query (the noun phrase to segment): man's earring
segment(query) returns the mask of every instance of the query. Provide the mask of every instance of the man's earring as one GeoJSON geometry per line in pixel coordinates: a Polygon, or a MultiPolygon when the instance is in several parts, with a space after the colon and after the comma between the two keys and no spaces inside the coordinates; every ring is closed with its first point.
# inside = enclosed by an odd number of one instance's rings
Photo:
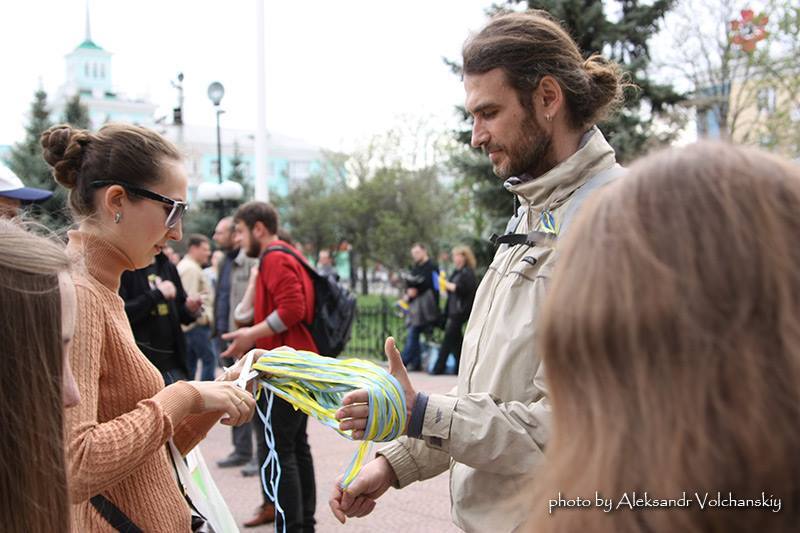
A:
{"type": "Polygon", "coordinates": [[[120,212],[116,212],[115,217],[114,219],[116,224],[119,224],[122,217],[121,213],[120,212]]]}
{"type": "Polygon", "coordinates": [[[546,121],[549,122],[552,120],[552,116],[550,114],[546,114],[545,117],[546,121]]]}

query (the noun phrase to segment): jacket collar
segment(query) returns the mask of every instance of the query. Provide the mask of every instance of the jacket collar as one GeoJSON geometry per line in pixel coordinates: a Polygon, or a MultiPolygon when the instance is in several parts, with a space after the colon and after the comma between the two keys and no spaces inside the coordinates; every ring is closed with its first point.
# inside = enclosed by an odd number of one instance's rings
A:
{"type": "Polygon", "coordinates": [[[121,250],[108,241],[88,232],[77,230],[72,230],[68,232],[69,243],[67,249],[68,253],[74,258],[79,258],[89,275],[114,292],[118,291],[122,274],[126,270],[137,270],[132,260],[121,250]]]}
{"type": "Polygon", "coordinates": [[[247,256],[244,249],[240,248],[232,250],[230,253],[229,251],[229,256],[232,260],[234,264],[238,266],[242,266],[245,262],[247,256]]]}
{"type": "Polygon", "coordinates": [[[536,209],[548,209],[555,208],[562,203],[579,187],[592,176],[605,169],[615,165],[615,153],[598,128],[594,125],[582,138],[577,151],[568,158],[540,177],[532,177],[527,175],[509,178],[504,184],[507,190],[517,195],[522,203],[536,209]]]}

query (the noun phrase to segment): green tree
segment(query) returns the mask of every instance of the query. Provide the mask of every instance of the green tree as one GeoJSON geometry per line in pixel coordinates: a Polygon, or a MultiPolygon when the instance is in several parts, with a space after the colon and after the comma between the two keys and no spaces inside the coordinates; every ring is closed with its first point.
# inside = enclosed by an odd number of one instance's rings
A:
{"type": "Polygon", "coordinates": [[[63,229],[69,222],[69,215],[65,206],[66,192],[63,188],[58,186],[53,177],[50,168],[42,157],[42,150],[39,139],[42,133],[52,125],[50,117],[51,112],[47,103],[47,94],[42,88],[35,92],[28,117],[28,122],[25,127],[25,136],[23,140],[15,144],[11,149],[7,159],[8,167],[28,186],[56,192],[50,199],[40,204],[34,204],[30,209],[33,216],[52,229],[57,230],[63,229]]]}
{"type": "Polygon", "coordinates": [[[184,236],[190,235],[196,233],[204,235],[211,238],[218,222],[222,216],[233,215],[235,208],[227,209],[222,213],[215,207],[202,202],[192,203],[183,220],[183,232],[184,236]]]}
{"type": "Polygon", "coordinates": [[[230,165],[230,171],[227,177],[230,180],[238,183],[243,186],[244,192],[242,202],[250,201],[254,196],[254,189],[252,180],[246,175],[244,161],[238,141],[234,141],[233,154],[229,161],[230,165]]]}
{"type": "Polygon", "coordinates": [[[351,243],[355,266],[360,271],[361,291],[366,294],[368,290],[366,271],[371,264],[378,261],[392,269],[405,268],[410,261],[409,250],[412,243],[418,241],[428,244],[434,251],[452,233],[454,206],[451,193],[440,178],[438,165],[419,168],[408,168],[407,164],[414,159],[402,156],[396,148],[385,142],[389,136],[381,136],[371,140],[367,146],[352,155],[345,161],[340,154],[329,154],[322,168],[333,168],[333,172],[313,176],[292,190],[286,199],[276,200],[282,219],[297,242],[312,242],[316,250],[334,245],[344,238],[351,243]]]}
{"type": "Polygon", "coordinates": [[[89,110],[87,106],[81,102],[80,93],[76,93],[73,97],[68,100],[61,119],[63,123],[69,124],[76,128],[85,129],[89,129],[91,125],[90,121],[89,110]]]}
{"type": "Polygon", "coordinates": [[[343,195],[339,193],[339,189],[331,186],[326,177],[320,174],[315,174],[293,188],[285,199],[276,198],[275,204],[281,215],[282,223],[290,232],[293,238],[299,242],[312,244],[316,253],[335,244],[340,238],[337,226],[335,222],[341,214],[341,200],[343,195]]]}

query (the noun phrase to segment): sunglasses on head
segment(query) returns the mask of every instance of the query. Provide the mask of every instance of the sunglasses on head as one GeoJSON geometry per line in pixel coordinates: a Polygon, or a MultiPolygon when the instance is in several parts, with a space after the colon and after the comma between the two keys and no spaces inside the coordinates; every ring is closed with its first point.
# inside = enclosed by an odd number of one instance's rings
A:
{"type": "Polygon", "coordinates": [[[171,210],[166,219],[165,226],[170,229],[177,225],[180,222],[189,206],[187,202],[172,199],[144,188],[138,187],[122,181],[114,180],[99,180],[91,183],[92,188],[100,188],[113,185],[118,185],[122,187],[130,193],[145,199],[156,201],[171,206],[171,210]]]}

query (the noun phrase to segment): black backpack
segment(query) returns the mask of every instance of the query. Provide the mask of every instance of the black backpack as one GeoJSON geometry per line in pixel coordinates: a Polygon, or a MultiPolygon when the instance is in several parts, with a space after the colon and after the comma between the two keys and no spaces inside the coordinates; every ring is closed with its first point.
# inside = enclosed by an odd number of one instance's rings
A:
{"type": "Polygon", "coordinates": [[[291,255],[304,267],[311,277],[315,292],[315,305],[312,323],[307,325],[316,345],[320,355],[335,357],[342,353],[351,336],[351,332],[356,309],[356,298],[346,289],[342,287],[334,280],[326,276],[322,276],[303,259],[292,250],[283,246],[273,246],[267,248],[262,256],[274,251],[280,251],[291,255]]]}

